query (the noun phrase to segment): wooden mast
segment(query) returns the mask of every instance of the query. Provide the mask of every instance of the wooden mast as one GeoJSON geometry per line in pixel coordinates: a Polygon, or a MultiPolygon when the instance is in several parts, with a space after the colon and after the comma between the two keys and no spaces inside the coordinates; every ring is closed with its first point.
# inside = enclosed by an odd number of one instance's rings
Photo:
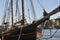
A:
{"type": "Polygon", "coordinates": [[[25,19],[24,12],[24,0],[22,0],[22,23],[24,26],[24,17],[25,19]]]}
{"type": "Polygon", "coordinates": [[[13,25],[14,21],[13,23],[14,19],[13,8],[13,0],[11,0],[11,8],[12,20],[12,28],[13,26],[13,25]]]}

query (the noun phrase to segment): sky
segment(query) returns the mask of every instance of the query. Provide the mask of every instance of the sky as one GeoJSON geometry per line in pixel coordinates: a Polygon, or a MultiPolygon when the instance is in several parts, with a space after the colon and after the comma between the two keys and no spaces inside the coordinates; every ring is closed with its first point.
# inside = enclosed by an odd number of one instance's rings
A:
{"type": "MultiPolygon", "coordinates": [[[[39,1],[38,3],[38,0],[32,0],[33,2],[34,7],[37,18],[37,19],[41,19],[43,17],[43,8],[47,11],[48,13],[55,9],[56,8],[60,5],[60,0],[39,0],[39,1]],[[43,7],[42,9],[42,5],[43,7]],[[39,3],[40,2],[40,5],[39,3]]],[[[5,0],[0,0],[0,24],[2,23],[3,13],[4,13],[4,9],[5,5],[4,7],[5,0]]],[[[27,0],[25,2],[25,14],[28,18],[28,15],[27,12],[28,14],[27,7],[30,9],[32,9],[30,7],[30,3],[29,2],[31,1],[27,0]]],[[[52,16],[51,15],[51,19],[55,18],[60,17],[60,12],[56,14],[52,16]]],[[[22,10],[21,5],[21,0],[19,0],[19,5],[20,13],[22,13],[21,8],[22,10]]],[[[31,10],[29,11],[31,18],[32,19],[33,19],[31,14],[32,14],[31,10]]],[[[15,7],[15,6],[14,5],[14,7],[15,7]]],[[[15,12],[15,11],[14,10],[14,12],[15,12]]]]}

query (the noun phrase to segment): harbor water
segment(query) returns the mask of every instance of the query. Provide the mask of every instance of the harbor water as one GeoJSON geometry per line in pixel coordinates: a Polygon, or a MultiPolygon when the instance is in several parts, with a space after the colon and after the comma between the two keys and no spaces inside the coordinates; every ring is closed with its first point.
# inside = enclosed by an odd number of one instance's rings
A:
{"type": "Polygon", "coordinates": [[[44,36],[40,39],[43,40],[60,40],[60,29],[43,29],[42,33],[43,35],[44,36]]]}

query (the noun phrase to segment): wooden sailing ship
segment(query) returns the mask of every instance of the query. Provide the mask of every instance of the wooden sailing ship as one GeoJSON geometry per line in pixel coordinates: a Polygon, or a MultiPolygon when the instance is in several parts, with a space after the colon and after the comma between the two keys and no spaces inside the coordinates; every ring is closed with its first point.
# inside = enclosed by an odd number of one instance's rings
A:
{"type": "MultiPolygon", "coordinates": [[[[11,8],[12,20],[12,24],[10,30],[9,28],[6,30],[3,29],[0,35],[0,38],[3,40],[36,40],[36,39],[41,37],[42,36],[41,32],[42,34],[42,28],[44,27],[39,27],[39,25],[48,19],[49,19],[50,16],[54,14],[55,14],[60,11],[60,6],[58,7],[54,10],[48,14],[45,15],[44,13],[44,16],[42,19],[35,21],[34,21],[30,24],[25,24],[25,20],[24,11],[24,0],[22,0],[22,20],[15,23],[13,22],[14,20],[14,15],[13,10],[14,12],[13,7],[13,0],[11,0],[11,8]],[[19,23],[19,25],[15,25],[18,23],[19,23]]],[[[9,23],[4,23],[7,27],[8,25],[7,24],[9,23]]],[[[44,11],[45,14],[47,12],[44,11]]],[[[2,25],[2,27],[3,27],[3,26],[2,25]]]]}

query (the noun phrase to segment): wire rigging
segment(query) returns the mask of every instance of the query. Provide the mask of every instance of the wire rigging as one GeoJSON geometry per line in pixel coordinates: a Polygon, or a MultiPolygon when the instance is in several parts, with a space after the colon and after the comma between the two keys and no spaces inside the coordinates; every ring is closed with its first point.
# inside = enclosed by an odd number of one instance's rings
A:
{"type": "Polygon", "coordinates": [[[28,0],[30,1],[31,10],[33,15],[33,20],[35,21],[37,18],[35,11],[32,0],[28,0]]]}
{"type": "Polygon", "coordinates": [[[8,7],[7,9],[8,4],[8,0],[6,0],[5,5],[4,13],[3,18],[2,24],[4,24],[7,16],[6,14],[7,12],[8,7]]]}
{"type": "Polygon", "coordinates": [[[26,1],[27,12],[28,10],[28,14],[29,18],[28,16],[30,23],[31,21],[29,10],[30,10],[27,4],[27,3],[26,1]]]}
{"type": "Polygon", "coordinates": [[[49,38],[51,38],[57,33],[58,29],[54,32],[54,34],[49,38]]]}
{"type": "Polygon", "coordinates": [[[11,10],[11,3],[10,1],[8,8],[7,12],[8,10],[7,14],[7,18],[6,22],[9,22],[10,20],[11,12],[10,14],[11,10]]]}
{"type": "MultiPolygon", "coordinates": [[[[19,40],[21,39],[21,36],[23,27],[21,27],[18,39],[19,40]]],[[[24,1],[25,0],[20,1],[23,3],[22,5],[22,7],[24,3],[23,4],[24,1]]],[[[22,13],[24,11],[23,9],[22,13]]],[[[24,22],[23,25],[24,27],[24,22]]],[[[23,14],[23,16],[24,16],[24,15],[23,14]]]]}
{"type": "Polygon", "coordinates": [[[23,27],[21,27],[20,32],[18,39],[19,40],[21,39],[21,36],[23,27]]]}
{"type": "Polygon", "coordinates": [[[16,10],[15,14],[16,18],[16,23],[18,20],[19,22],[21,18],[20,15],[21,17],[19,7],[18,4],[18,0],[16,0],[16,10]]]}
{"type": "Polygon", "coordinates": [[[38,0],[36,1],[38,2],[40,7],[44,10],[44,7],[42,3],[38,0]]]}
{"type": "MultiPolygon", "coordinates": [[[[58,29],[51,35],[49,36],[51,37],[45,38],[41,38],[44,39],[48,39],[53,38],[56,33],[57,33],[58,29]]],[[[43,32],[44,32],[44,31],[43,30],[43,32]]]]}

